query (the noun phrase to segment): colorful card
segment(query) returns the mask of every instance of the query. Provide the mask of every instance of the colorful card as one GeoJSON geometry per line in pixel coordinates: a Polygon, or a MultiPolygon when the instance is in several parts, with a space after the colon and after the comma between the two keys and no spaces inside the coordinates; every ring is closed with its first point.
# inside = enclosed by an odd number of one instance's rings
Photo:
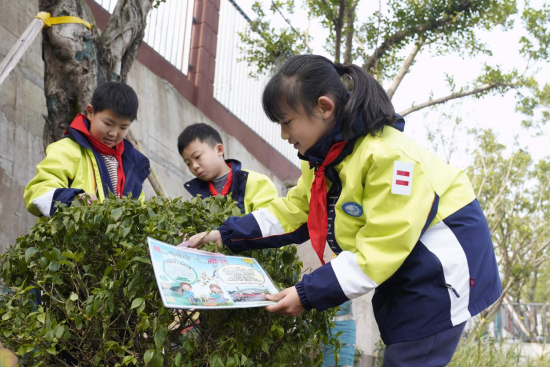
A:
{"type": "Polygon", "coordinates": [[[276,303],[265,299],[265,295],[278,293],[279,291],[270,278],[254,258],[232,256],[173,246],[152,238],[148,238],[151,259],[160,293],[165,307],[181,309],[218,309],[260,307],[276,303]]]}

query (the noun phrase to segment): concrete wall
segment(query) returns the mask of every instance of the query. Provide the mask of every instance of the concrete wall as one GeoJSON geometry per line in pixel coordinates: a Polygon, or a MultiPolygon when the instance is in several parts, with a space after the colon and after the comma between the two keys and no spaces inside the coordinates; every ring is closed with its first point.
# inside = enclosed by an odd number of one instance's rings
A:
{"type": "MultiPolygon", "coordinates": [[[[27,212],[22,196],[24,188],[35,174],[35,167],[44,157],[42,134],[44,123],[43,115],[47,113],[43,88],[43,62],[41,56],[41,36],[35,41],[14,70],[0,88],[0,253],[16,241],[17,236],[23,234],[36,222],[36,218],[27,212]]],[[[244,167],[267,175],[273,180],[281,195],[286,193],[286,186],[247,151],[241,143],[222,130],[188,101],[169,83],[155,75],[136,60],[127,81],[137,92],[140,102],[138,120],[132,124],[132,128],[170,197],[190,197],[182,184],[192,178],[176,148],[177,138],[186,125],[197,122],[205,122],[219,129],[227,149],[226,157],[240,160],[244,167]]],[[[38,11],[38,0],[24,1],[0,0],[0,59],[4,58],[31,21],[38,11]]],[[[147,180],[145,190],[148,197],[155,195],[147,180]]]]}

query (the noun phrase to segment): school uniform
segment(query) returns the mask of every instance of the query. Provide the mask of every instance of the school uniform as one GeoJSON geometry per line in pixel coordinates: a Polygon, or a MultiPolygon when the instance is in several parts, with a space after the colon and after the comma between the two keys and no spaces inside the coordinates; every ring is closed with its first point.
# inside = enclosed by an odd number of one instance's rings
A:
{"type": "MultiPolygon", "coordinates": [[[[242,214],[248,214],[258,209],[266,207],[270,202],[278,197],[277,189],[271,180],[265,175],[252,171],[246,170],[241,168],[241,163],[236,160],[230,159],[225,161],[231,168],[227,183],[227,193],[222,194],[231,196],[236,202],[242,214]]],[[[203,197],[215,196],[217,193],[213,191],[213,183],[196,178],[184,184],[184,186],[193,197],[200,195],[203,197]]]]}
{"type": "MultiPolygon", "coordinates": [[[[327,188],[326,196],[328,224],[326,240],[337,257],[304,277],[295,287],[305,309],[325,310],[370,292],[375,291],[372,304],[383,342],[388,345],[422,339],[452,329],[479,313],[497,300],[502,291],[493,245],[487,222],[465,173],[459,169],[444,163],[439,157],[414,142],[397,129],[387,126],[375,136],[364,134],[359,116],[355,124],[356,136],[347,143],[334,161],[323,169],[327,188]]],[[[242,217],[230,217],[219,229],[224,244],[236,252],[252,248],[268,248],[303,242],[309,238],[308,221],[312,187],[315,176],[333,146],[344,140],[337,125],[327,136],[310,148],[302,158],[302,176],[286,197],[275,200],[268,207],[242,217]]]]}

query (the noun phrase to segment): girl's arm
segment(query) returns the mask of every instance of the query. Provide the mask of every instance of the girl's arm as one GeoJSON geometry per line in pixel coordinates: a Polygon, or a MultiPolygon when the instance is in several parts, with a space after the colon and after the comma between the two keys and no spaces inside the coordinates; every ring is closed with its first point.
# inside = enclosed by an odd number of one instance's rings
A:
{"type": "Polygon", "coordinates": [[[307,183],[303,176],[298,181],[297,185],[288,192],[287,196],[273,200],[268,206],[241,217],[232,217],[225,221],[218,231],[213,231],[209,233],[200,233],[190,238],[190,246],[196,247],[203,243],[214,242],[227,246],[235,252],[239,252],[251,249],[272,248],[292,244],[301,244],[310,238],[307,226],[307,221],[309,209],[309,202],[308,195],[311,189],[311,182],[307,183]]]}

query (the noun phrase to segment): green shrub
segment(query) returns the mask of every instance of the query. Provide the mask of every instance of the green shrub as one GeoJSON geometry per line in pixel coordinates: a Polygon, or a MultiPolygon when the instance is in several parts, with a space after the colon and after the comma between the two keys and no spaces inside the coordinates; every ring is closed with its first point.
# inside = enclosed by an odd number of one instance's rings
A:
{"type": "MultiPolygon", "coordinates": [[[[182,242],[182,235],[216,228],[228,217],[239,212],[232,200],[222,198],[194,199],[189,201],[154,198],[142,206],[137,200],[111,198],[102,204],[82,205],[76,202],[70,207],[60,205],[56,214],[47,222],[39,223],[23,236],[1,256],[3,278],[13,294],[0,300],[0,342],[15,352],[30,366],[58,366],[62,365],[101,366],[149,365],[156,366],[311,366],[320,364],[322,357],[318,352],[323,341],[328,342],[328,328],[334,312],[304,312],[299,318],[267,313],[263,308],[200,311],[199,324],[193,323],[198,313],[178,312],[164,308],[155,280],[146,243],[147,235],[174,245],[182,242]],[[36,306],[31,290],[34,286],[41,291],[43,304],[36,306]],[[195,326],[182,334],[191,325],[195,326]]],[[[243,255],[256,258],[281,288],[293,285],[299,280],[302,264],[293,245],[277,250],[251,251],[243,255]]],[[[227,249],[208,244],[207,250],[228,253],[227,249]]]]}

